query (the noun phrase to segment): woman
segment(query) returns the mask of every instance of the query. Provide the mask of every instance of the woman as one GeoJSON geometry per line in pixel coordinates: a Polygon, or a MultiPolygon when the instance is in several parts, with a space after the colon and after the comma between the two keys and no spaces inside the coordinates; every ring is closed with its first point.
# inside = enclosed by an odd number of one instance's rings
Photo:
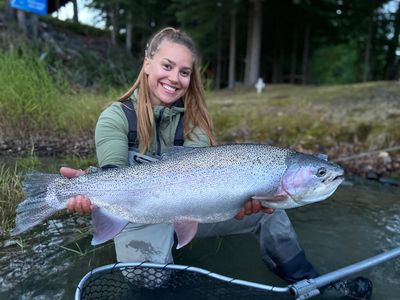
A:
{"type": "MultiPolygon", "coordinates": [[[[172,28],[165,28],[154,35],[147,47],[142,68],[136,81],[127,93],[121,97],[120,101],[113,104],[102,113],[97,123],[95,137],[97,158],[101,169],[120,167],[136,163],[134,159],[129,161],[131,154],[161,155],[167,146],[174,145],[179,126],[183,126],[183,145],[189,147],[210,146],[216,143],[205,101],[199,71],[198,56],[192,39],[183,32],[172,28]],[[137,130],[137,140],[132,142],[128,138],[131,126],[128,120],[129,111],[136,111],[137,130]]],[[[200,224],[196,237],[205,237],[230,234],[253,233],[259,240],[262,259],[279,276],[289,281],[294,281],[317,276],[317,272],[306,259],[289,220],[284,211],[278,211],[272,214],[273,210],[268,208],[262,208],[259,202],[254,200],[247,202],[242,210],[232,220],[213,224],[200,224]]],[[[114,239],[118,262],[137,261],[148,261],[160,263],[173,263],[171,251],[174,241],[174,230],[172,224],[156,224],[152,225],[130,224],[114,239]]],[[[67,207],[71,211],[81,213],[90,213],[92,208],[90,200],[83,196],[76,196],[68,201],[67,207]]],[[[60,171],[66,177],[77,176],[85,172],[63,167],[60,171]]]]}

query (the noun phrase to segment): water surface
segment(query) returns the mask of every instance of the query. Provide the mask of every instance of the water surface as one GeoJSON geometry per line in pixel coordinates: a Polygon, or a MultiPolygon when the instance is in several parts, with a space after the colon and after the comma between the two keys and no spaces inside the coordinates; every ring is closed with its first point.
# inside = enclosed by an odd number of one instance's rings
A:
{"type": "MultiPolygon", "coordinates": [[[[387,186],[376,183],[357,180],[341,187],[329,200],[292,210],[288,212],[308,257],[322,275],[326,273],[400,246],[400,188],[387,186]]],[[[82,277],[93,268],[115,262],[115,256],[112,242],[96,248],[90,246],[91,237],[87,230],[87,218],[76,216],[51,221],[16,239],[0,241],[0,299],[73,299],[76,287],[82,277]]],[[[269,272],[259,257],[257,244],[251,236],[240,235],[234,236],[196,240],[181,250],[175,252],[175,263],[196,266],[224,275],[271,285],[286,286],[284,282],[269,272]]],[[[358,274],[370,278],[374,284],[373,300],[399,300],[400,288],[400,257],[358,274]]],[[[313,299],[324,299],[323,295],[313,299]]]]}

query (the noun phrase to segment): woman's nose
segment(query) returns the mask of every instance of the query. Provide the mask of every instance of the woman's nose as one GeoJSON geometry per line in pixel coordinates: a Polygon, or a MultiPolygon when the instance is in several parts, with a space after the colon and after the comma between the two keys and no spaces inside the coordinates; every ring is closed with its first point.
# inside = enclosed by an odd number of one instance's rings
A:
{"type": "Polygon", "coordinates": [[[172,70],[169,75],[169,80],[174,83],[177,83],[179,79],[179,71],[177,70],[172,70]]]}

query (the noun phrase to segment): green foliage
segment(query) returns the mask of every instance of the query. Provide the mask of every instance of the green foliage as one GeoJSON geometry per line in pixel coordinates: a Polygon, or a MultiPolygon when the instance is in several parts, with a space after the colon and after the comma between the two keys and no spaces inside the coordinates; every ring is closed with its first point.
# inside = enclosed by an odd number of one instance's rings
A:
{"type": "Polygon", "coordinates": [[[13,227],[14,223],[15,209],[17,204],[22,198],[22,188],[20,182],[20,176],[16,166],[12,169],[7,167],[4,164],[0,166],[0,236],[6,233],[13,227]]]}
{"type": "Polygon", "coordinates": [[[24,131],[32,131],[46,128],[48,124],[54,123],[58,105],[59,93],[54,83],[53,79],[49,74],[44,64],[26,48],[23,52],[18,50],[0,53],[0,90],[2,91],[0,97],[0,127],[17,128],[24,131]]]}
{"type": "Polygon", "coordinates": [[[41,162],[38,156],[33,153],[30,156],[26,157],[18,157],[16,160],[16,167],[17,165],[19,169],[24,170],[33,170],[38,168],[41,164],[41,162]]]}
{"type": "MultiPolygon", "coordinates": [[[[118,72],[118,67],[114,66],[111,61],[104,64],[97,64],[100,59],[94,52],[89,51],[88,56],[82,58],[88,64],[79,66],[80,60],[74,62],[74,67],[65,68],[62,61],[58,59],[51,47],[40,49],[39,45],[20,36],[1,34],[0,39],[0,88],[1,92],[0,99],[0,131],[3,137],[24,138],[36,137],[37,135],[55,137],[78,135],[84,132],[93,132],[95,124],[100,113],[107,103],[117,99],[128,87],[126,74],[118,72]],[[102,93],[100,95],[92,90],[85,90],[75,87],[72,91],[71,86],[75,81],[67,80],[71,75],[84,86],[89,73],[99,73],[96,84],[101,86],[102,93]],[[113,84],[118,82],[119,88],[112,88],[113,84]],[[40,53],[47,53],[45,59],[40,53]]],[[[121,57],[120,61],[125,60],[121,57]]]]}
{"type": "Polygon", "coordinates": [[[313,81],[319,84],[336,84],[351,83],[360,80],[359,61],[358,53],[354,44],[342,44],[338,45],[327,46],[317,49],[313,56],[311,64],[311,69],[313,81]]]}

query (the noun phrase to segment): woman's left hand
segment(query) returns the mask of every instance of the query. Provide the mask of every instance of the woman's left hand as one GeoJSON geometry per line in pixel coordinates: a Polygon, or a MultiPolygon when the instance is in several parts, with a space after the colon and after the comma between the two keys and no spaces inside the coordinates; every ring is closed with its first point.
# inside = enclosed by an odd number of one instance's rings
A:
{"type": "Polygon", "coordinates": [[[247,215],[249,215],[260,212],[261,211],[265,213],[272,214],[274,211],[274,209],[266,207],[263,207],[260,202],[261,201],[255,200],[250,200],[246,202],[243,208],[239,211],[235,217],[237,220],[241,220],[247,215]]]}

